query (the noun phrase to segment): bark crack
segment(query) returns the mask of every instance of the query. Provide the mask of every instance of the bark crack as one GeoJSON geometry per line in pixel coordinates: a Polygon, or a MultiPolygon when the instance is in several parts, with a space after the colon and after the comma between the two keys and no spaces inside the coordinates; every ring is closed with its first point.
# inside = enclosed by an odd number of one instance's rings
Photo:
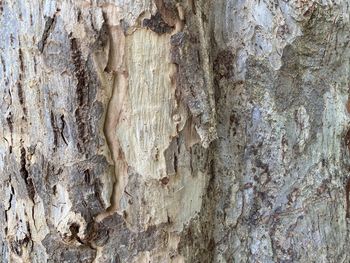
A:
{"type": "Polygon", "coordinates": [[[7,124],[8,124],[11,136],[11,143],[9,147],[9,151],[10,155],[12,153],[13,141],[13,117],[11,111],[8,116],[9,117],[6,117],[7,124]]]}
{"type": "Polygon", "coordinates": [[[64,131],[66,124],[64,117],[64,115],[61,115],[60,120],[61,118],[61,124],[60,133],[63,140],[66,145],[68,145],[68,142],[64,135],[64,131]]]}
{"type": "Polygon", "coordinates": [[[82,54],[79,48],[78,40],[70,35],[71,55],[73,61],[74,67],[74,73],[77,80],[76,92],[77,102],[78,105],[75,111],[75,116],[77,124],[78,132],[79,139],[77,144],[78,150],[82,153],[85,149],[85,145],[89,139],[89,126],[87,120],[88,120],[89,104],[89,77],[85,70],[83,61],[82,54]]]}
{"type": "Polygon", "coordinates": [[[21,152],[20,163],[20,173],[25,182],[27,191],[30,198],[34,203],[35,191],[35,190],[32,178],[29,175],[29,173],[26,166],[27,166],[26,161],[26,151],[24,147],[21,147],[20,154],[21,152]]]}
{"type": "Polygon", "coordinates": [[[112,215],[116,212],[121,213],[119,203],[122,197],[128,178],[127,168],[128,166],[123,151],[116,133],[118,124],[119,123],[123,105],[127,93],[128,85],[128,74],[126,67],[124,54],[125,50],[125,36],[121,26],[108,26],[109,42],[110,40],[108,59],[107,65],[105,71],[113,74],[113,77],[111,95],[107,108],[105,121],[103,129],[107,144],[109,150],[114,164],[114,180],[112,193],[110,199],[110,206],[103,212],[96,216],[95,221],[100,222],[107,217],[112,215]]]}
{"type": "Polygon", "coordinates": [[[350,218],[350,177],[347,181],[346,186],[346,218],[350,218]]]}
{"type": "Polygon", "coordinates": [[[8,211],[10,211],[12,207],[12,203],[13,197],[15,193],[14,194],[14,189],[11,183],[11,180],[10,182],[10,186],[11,190],[10,195],[8,202],[8,206],[6,210],[5,208],[5,220],[8,221],[8,211]]]}
{"type": "Polygon", "coordinates": [[[56,17],[57,13],[61,10],[57,9],[56,13],[52,16],[54,17],[46,17],[45,20],[46,20],[45,23],[44,31],[42,35],[42,37],[38,44],[38,49],[42,54],[45,47],[47,40],[51,32],[54,27],[54,25],[56,21],[56,17]]]}

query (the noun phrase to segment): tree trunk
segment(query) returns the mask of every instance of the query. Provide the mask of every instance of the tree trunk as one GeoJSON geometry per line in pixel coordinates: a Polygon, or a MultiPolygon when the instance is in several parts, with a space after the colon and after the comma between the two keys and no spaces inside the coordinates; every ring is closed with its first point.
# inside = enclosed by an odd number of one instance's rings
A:
{"type": "Polygon", "coordinates": [[[100,0],[82,1],[54,0],[0,0],[0,84],[1,112],[0,149],[1,193],[0,228],[2,262],[93,262],[97,263],[138,262],[350,262],[348,222],[350,217],[349,191],[350,187],[349,71],[349,0],[335,1],[279,0],[275,1],[193,0],[100,0]]]}

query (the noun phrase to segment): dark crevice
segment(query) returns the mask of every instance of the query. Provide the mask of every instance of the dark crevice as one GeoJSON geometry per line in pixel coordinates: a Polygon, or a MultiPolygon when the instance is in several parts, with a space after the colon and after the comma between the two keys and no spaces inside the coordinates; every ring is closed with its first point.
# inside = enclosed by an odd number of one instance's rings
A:
{"type": "Polygon", "coordinates": [[[174,164],[173,163],[174,167],[174,168],[176,175],[178,171],[178,156],[180,153],[180,146],[181,148],[180,144],[179,137],[176,137],[176,144],[177,148],[176,150],[178,151],[174,151],[174,160],[173,158],[174,164]]]}
{"type": "Polygon", "coordinates": [[[46,17],[45,20],[46,20],[45,25],[44,31],[41,39],[38,44],[38,48],[41,53],[42,53],[46,44],[48,38],[50,34],[50,33],[54,27],[55,17],[56,19],[56,12],[53,17],[46,17]]]}
{"type": "Polygon", "coordinates": [[[29,178],[29,173],[26,167],[26,151],[24,147],[21,147],[20,153],[21,151],[20,164],[20,174],[23,179],[24,179],[26,186],[27,191],[30,198],[30,199],[34,201],[35,193],[35,189],[32,178],[30,176],[29,178]]]}
{"type": "Polygon", "coordinates": [[[65,120],[64,119],[64,115],[61,115],[60,120],[61,118],[61,124],[60,133],[63,140],[66,145],[68,145],[68,143],[64,135],[64,131],[66,124],[65,120]]]}
{"type": "Polygon", "coordinates": [[[37,64],[38,64],[35,56],[33,56],[34,68],[34,72],[36,76],[37,73],[37,64]]]}
{"type": "MultiPolygon", "coordinates": [[[[24,72],[24,64],[23,57],[23,53],[21,48],[19,48],[19,54],[20,70],[22,72],[24,72]]],[[[18,76],[20,76],[19,78],[21,81],[22,77],[21,79],[21,74],[18,76]]]]}
{"type": "Polygon", "coordinates": [[[178,159],[176,153],[174,153],[174,160],[173,158],[174,162],[174,165],[173,163],[175,172],[177,175],[178,167],[178,159]]]}
{"type": "Polygon", "coordinates": [[[88,169],[84,171],[84,181],[89,185],[91,182],[91,177],[89,169],[88,169]]]}
{"type": "Polygon", "coordinates": [[[0,56],[0,60],[2,65],[4,77],[6,74],[6,67],[5,62],[3,56],[0,56]]]}
{"type": "Polygon", "coordinates": [[[78,10],[77,15],[77,22],[80,22],[82,19],[82,15],[81,10],[78,10]]]}
{"type": "Polygon", "coordinates": [[[80,225],[76,223],[74,223],[70,225],[69,229],[71,233],[71,235],[70,239],[73,240],[77,240],[80,244],[84,244],[84,243],[80,238],[78,235],[80,227],[80,225]]]}
{"type": "Polygon", "coordinates": [[[21,152],[20,163],[21,167],[20,169],[20,173],[23,179],[25,179],[26,182],[27,180],[27,179],[29,175],[29,174],[26,168],[26,151],[24,147],[22,147],[20,151],[21,152]]]}
{"type": "MultiPolygon", "coordinates": [[[[20,70],[17,83],[17,92],[18,98],[23,110],[24,115],[26,116],[27,114],[27,110],[25,104],[25,95],[24,95],[22,83],[23,79],[23,74],[25,69],[24,64],[23,57],[23,53],[21,48],[19,48],[18,53],[20,66],[20,70]]],[[[23,117],[24,120],[27,118],[23,117]]],[[[20,43],[19,44],[20,46],[20,43]]]]}
{"type": "Polygon", "coordinates": [[[104,201],[103,200],[101,194],[101,187],[102,187],[100,182],[101,181],[97,180],[94,183],[94,190],[95,196],[99,203],[100,203],[101,207],[104,207],[105,205],[104,201]]]}
{"type": "Polygon", "coordinates": [[[27,244],[31,243],[31,248],[30,252],[31,251],[33,250],[33,246],[34,246],[33,242],[29,242],[32,240],[32,237],[30,225],[28,221],[26,223],[27,229],[27,233],[24,239],[24,245],[25,243],[27,247],[27,244]]]}
{"type": "Polygon", "coordinates": [[[346,218],[350,218],[350,198],[349,200],[350,196],[350,177],[347,181],[345,190],[346,194],[346,218]]]}
{"type": "Polygon", "coordinates": [[[10,154],[12,153],[13,137],[13,119],[11,111],[8,116],[9,117],[6,117],[7,124],[8,124],[11,135],[11,145],[9,146],[9,150],[10,154]]]}
{"type": "MultiPolygon", "coordinates": [[[[10,105],[12,105],[12,95],[11,88],[9,88],[8,91],[10,97],[10,101],[9,105],[7,109],[9,109],[10,105]]],[[[8,78],[5,82],[5,86],[9,85],[8,84],[8,78]]]]}
{"type": "Polygon", "coordinates": [[[5,209],[5,219],[6,223],[8,221],[8,217],[7,213],[10,209],[11,211],[12,206],[12,202],[14,194],[14,189],[12,185],[11,186],[11,190],[10,194],[9,201],[8,200],[9,205],[7,209],[5,209]]]}
{"type": "Polygon", "coordinates": [[[24,96],[23,89],[21,82],[22,81],[18,81],[17,84],[17,89],[19,101],[22,106],[23,111],[26,116],[27,114],[27,110],[25,106],[25,100],[24,96]]]}
{"type": "Polygon", "coordinates": [[[167,185],[168,184],[170,180],[169,177],[162,177],[164,178],[160,179],[160,181],[163,185],[167,185]]]}
{"type": "Polygon", "coordinates": [[[23,254],[23,247],[27,247],[31,239],[27,236],[29,235],[24,235],[26,236],[22,239],[18,240],[15,239],[14,241],[13,239],[9,241],[11,251],[17,255],[17,256],[21,257],[23,254]]]}
{"type": "Polygon", "coordinates": [[[192,151],[192,147],[189,148],[190,156],[190,167],[191,173],[192,175],[194,170],[193,167],[193,160],[192,156],[193,158],[192,151]]]}
{"type": "Polygon", "coordinates": [[[87,120],[88,120],[89,102],[89,92],[88,77],[85,70],[85,64],[84,64],[81,52],[79,48],[78,42],[76,38],[70,38],[71,50],[71,56],[73,61],[74,67],[74,74],[77,80],[76,92],[77,102],[78,106],[75,111],[75,116],[77,125],[78,135],[79,139],[77,145],[79,151],[84,153],[85,149],[85,144],[87,143],[89,135],[89,130],[87,120]]]}
{"type": "Polygon", "coordinates": [[[32,211],[31,211],[33,223],[34,223],[34,227],[37,228],[35,217],[35,206],[32,206],[32,211]]]}
{"type": "Polygon", "coordinates": [[[59,137],[58,133],[59,131],[57,126],[55,117],[52,111],[50,113],[50,119],[53,132],[53,139],[54,143],[53,141],[54,146],[53,148],[54,152],[57,151],[58,145],[58,135],[59,137]]]}

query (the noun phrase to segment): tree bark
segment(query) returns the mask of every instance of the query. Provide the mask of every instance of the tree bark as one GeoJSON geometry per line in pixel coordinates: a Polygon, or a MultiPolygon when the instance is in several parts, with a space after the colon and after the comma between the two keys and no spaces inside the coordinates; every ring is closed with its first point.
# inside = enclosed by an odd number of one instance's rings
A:
{"type": "Polygon", "coordinates": [[[0,0],[0,125],[0,166],[1,186],[0,233],[2,262],[93,262],[97,263],[138,262],[350,262],[349,239],[350,198],[349,57],[349,1],[267,0],[256,1],[212,0],[93,0],[89,1],[47,0],[0,0]]]}

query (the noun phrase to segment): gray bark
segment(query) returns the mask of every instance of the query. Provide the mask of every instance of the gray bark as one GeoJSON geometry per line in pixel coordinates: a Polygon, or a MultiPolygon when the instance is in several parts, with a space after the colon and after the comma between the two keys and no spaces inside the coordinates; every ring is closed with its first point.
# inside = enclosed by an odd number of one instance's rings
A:
{"type": "Polygon", "coordinates": [[[349,1],[265,0],[258,1],[210,0],[113,0],[70,1],[66,0],[0,0],[0,177],[0,241],[2,262],[174,262],[350,262],[348,222],[350,217],[349,194],[350,190],[349,69],[349,1]]]}

